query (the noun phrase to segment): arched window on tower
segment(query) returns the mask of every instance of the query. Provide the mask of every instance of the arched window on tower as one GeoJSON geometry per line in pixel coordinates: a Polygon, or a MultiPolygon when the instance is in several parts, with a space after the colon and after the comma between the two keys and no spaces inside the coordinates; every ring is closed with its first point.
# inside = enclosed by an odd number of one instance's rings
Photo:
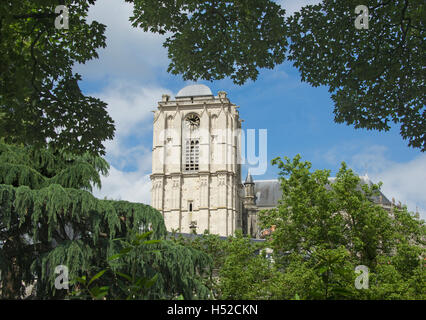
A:
{"type": "Polygon", "coordinates": [[[197,138],[195,139],[186,139],[185,158],[185,170],[188,171],[198,171],[199,169],[199,139],[197,138]]]}
{"type": "Polygon", "coordinates": [[[167,124],[166,122],[167,129],[169,129],[173,128],[173,116],[171,115],[170,114],[167,118],[167,124]]]}
{"type": "Polygon", "coordinates": [[[213,116],[212,114],[211,121],[211,125],[212,129],[217,129],[217,118],[218,118],[216,114],[214,114],[213,116]]]}

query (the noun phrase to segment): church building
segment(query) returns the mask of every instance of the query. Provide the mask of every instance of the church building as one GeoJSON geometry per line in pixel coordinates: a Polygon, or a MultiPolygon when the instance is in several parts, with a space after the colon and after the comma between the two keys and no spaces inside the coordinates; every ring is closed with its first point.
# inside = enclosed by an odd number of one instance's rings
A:
{"type": "MultiPolygon", "coordinates": [[[[221,91],[215,97],[208,86],[200,84],[185,86],[173,99],[168,95],[163,95],[154,113],[153,130],[151,206],[160,211],[163,215],[168,231],[202,234],[205,230],[221,236],[231,236],[238,228],[253,238],[259,238],[262,234],[258,227],[258,210],[275,208],[281,196],[280,184],[278,180],[254,180],[250,174],[242,182],[241,171],[241,127],[242,121],[239,116],[238,107],[230,101],[225,92],[221,91]]],[[[389,205],[389,201],[382,194],[377,202],[389,205]]]]}
{"type": "Polygon", "coordinates": [[[174,99],[164,94],[154,114],[152,164],[152,188],[151,205],[163,214],[166,226],[169,231],[176,230],[183,233],[203,233],[207,228],[211,233],[225,236],[232,235],[236,229],[242,228],[241,164],[239,160],[241,119],[239,118],[238,107],[230,102],[225,92],[219,92],[215,97],[207,86],[198,84],[188,86],[180,90],[174,99]]]}

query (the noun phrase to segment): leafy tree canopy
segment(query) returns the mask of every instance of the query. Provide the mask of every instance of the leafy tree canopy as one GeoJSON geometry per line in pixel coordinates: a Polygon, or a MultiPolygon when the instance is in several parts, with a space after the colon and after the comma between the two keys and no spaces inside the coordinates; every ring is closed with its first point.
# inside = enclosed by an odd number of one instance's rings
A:
{"type": "Polygon", "coordinates": [[[424,0],[400,0],[396,1],[376,0],[364,1],[369,9],[369,29],[355,29],[354,21],[357,16],[354,11],[360,1],[346,0],[323,0],[320,4],[305,7],[288,20],[291,43],[289,58],[300,71],[303,80],[314,86],[324,85],[329,87],[335,106],[334,113],[336,122],[349,124],[355,127],[389,131],[391,122],[399,124],[401,136],[408,141],[408,145],[426,151],[425,69],[424,64],[426,60],[425,29],[426,6],[424,0]]]}
{"type": "Polygon", "coordinates": [[[215,299],[241,300],[278,299],[283,297],[282,293],[283,289],[280,282],[281,274],[272,260],[267,258],[264,242],[255,242],[251,239],[245,236],[238,230],[235,235],[224,239],[206,232],[201,236],[193,238],[188,238],[181,236],[176,239],[176,242],[203,252],[209,255],[213,261],[212,267],[207,274],[203,277],[203,281],[212,293],[215,299]]]}
{"type": "Polygon", "coordinates": [[[374,203],[371,198],[378,195],[380,185],[370,185],[363,183],[357,175],[343,163],[334,181],[330,183],[328,170],[316,170],[312,172],[310,163],[302,161],[299,155],[292,160],[276,158],[272,161],[280,168],[280,180],[283,193],[281,202],[276,209],[264,211],[259,218],[264,229],[275,225],[275,230],[268,239],[270,247],[274,249],[274,259],[284,272],[282,285],[290,291],[284,290],[282,295],[297,294],[306,299],[340,299],[344,298],[385,299],[391,297],[401,299],[424,299],[426,292],[425,282],[418,279],[425,278],[426,272],[424,265],[425,252],[426,226],[417,214],[408,212],[406,207],[394,207],[389,211],[374,203]],[[368,266],[370,273],[370,290],[354,290],[355,268],[358,264],[368,266]],[[297,288],[298,292],[290,288],[297,288]]]}
{"type": "Polygon", "coordinates": [[[200,279],[216,299],[316,299],[426,299],[425,243],[426,229],[425,223],[415,214],[408,212],[406,207],[395,207],[386,209],[374,203],[372,198],[379,196],[380,185],[366,184],[343,163],[333,183],[329,179],[330,170],[311,170],[311,163],[304,161],[298,155],[293,160],[276,158],[272,161],[280,168],[280,178],[282,190],[282,199],[277,208],[260,212],[260,221],[262,228],[275,228],[266,239],[253,241],[239,232],[225,239],[208,233],[195,237],[177,237],[175,242],[208,254],[214,260],[211,269],[200,279]],[[355,284],[359,274],[355,271],[358,266],[368,267],[368,289],[358,289],[355,284]]]}
{"type": "Polygon", "coordinates": [[[84,63],[98,56],[95,50],[105,46],[105,26],[95,21],[89,24],[86,20],[89,5],[95,4],[95,0],[74,0],[70,1],[46,0],[19,0],[0,2],[0,135],[6,142],[23,143],[41,147],[47,144],[58,149],[65,149],[71,152],[82,154],[88,151],[94,154],[104,154],[102,142],[113,137],[114,131],[113,121],[106,111],[106,103],[98,99],[82,94],[78,84],[82,77],[71,70],[75,63],[84,63]],[[56,16],[55,7],[60,4],[66,4],[69,11],[69,29],[55,29],[56,16]]]}
{"type": "MultiPolygon", "coordinates": [[[[198,298],[207,298],[209,293],[198,277],[211,262],[207,256],[194,249],[181,246],[167,240],[150,244],[156,249],[143,245],[136,248],[122,259],[109,262],[107,258],[120,253],[124,249],[138,240],[138,234],[152,230],[151,239],[165,239],[167,235],[163,218],[158,211],[147,205],[125,201],[99,200],[90,193],[92,185],[100,185],[100,174],[106,174],[109,165],[102,159],[89,154],[74,156],[55,150],[8,145],[0,143],[0,298],[19,298],[23,296],[26,286],[35,285],[34,297],[39,299],[62,298],[66,296],[66,290],[56,290],[54,284],[57,276],[54,272],[56,266],[63,265],[68,267],[70,280],[84,277],[88,279],[108,267],[112,270],[131,275],[136,279],[151,279],[156,276],[156,280],[148,292],[141,292],[136,298],[173,298],[181,293],[185,299],[198,298]]],[[[114,274],[108,273],[98,280],[101,287],[110,286],[109,298],[125,298],[128,292],[124,292],[114,274]]]]}
{"type": "Polygon", "coordinates": [[[185,79],[195,80],[199,79],[214,80],[230,76],[238,85],[256,79],[260,68],[271,68],[283,62],[288,50],[288,58],[301,73],[302,79],[314,86],[324,85],[329,87],[335,106],[335,122],[351,124],[356,128],[363,128],[379,130],[389,130],[392,122],[400,124],[402,137],[408,140],[408,145],[425,151],[426,116],[425,101],[425,74],[424,63],[426,59],[424,39],[425,3],[421,0],[388,1],[382,0],[371,0],[365,2],[369,9],[370,20],[368,30],[355,29],[356,9],[360,2],[351,0],[323,0],[320,4],[307,6],[289,18],[284,17],[285,11],[272,1],[267,0],[257,1],[194,1],[190,0],[180,1],[126,0],[134,4],[133,25],[154,32],[170,34],[163,45],[168,48],[170,62],[169,69],[173,74],[182,74],[185,79]]]}
{"type": "MultiPolygon", "coordinates": [[[[425,150],[426,115],[425,104],[424,63],[425,59],[424,30],[425,3],[421,0],[406,0],[396,1],[374,0],[367,1],[370,17],[369,30],[355,29],[355,8],[359,3],[352,0],[323,0],[320,4],[306,7],[289,18],[284,18],[285,10],[271,0],[245,1],[216,1],[124,0],[134,5],[131,24],[144,30],[168,35],[164,45],[168,50],[171,62],[168,69],[172,74],[182,74],[184,79],[198,79],[215,80],[229,77],[238,84],[257,79],[260,68],[272,68],[284,61],[288,50],[288,57],[301,72],[302,80],[316,86],[323,85],[328,86],[335,104],[335,121],[369,129],[389,130],[393,122],[401,125],[401,135],[413,147],[425,150]]],[[[0,135],[10,142],[22,142],[40,146],[46,144],[82,154],[87,151],[97,154],[104,154],[102,142],[113,137],[114,125],[106,110],[106,104],[98,99],[83,95],[78,85],[81,76],[72,72],[73,63],[83,63],[97,57],[96,49],[105,47],[104,25],[95,21],[89,24],[86,19],[88,9],[96,0],[27,0],[23,1],[3,1],[0,5],[0,54],[3,62],[0,68],[0,135]],[[69,30],[59,30],[54,27],[55,7],[62,2],[69,7],[69,30]]]]}
{"type": "Polygon", "coordinates": [[[287,42],[284,12],[279,5],[269,0],[245,1],[207,1],[187,0],[181,1],[125,0],[134,4],[134,11],[131,20],[133,26],[142,28],[146,31],[156,32],[161,34],[170,33],[164,44],[168,49],[171,62],[168,70],[175,74],[182,74],[184,79],[195,80],[201,78],[208,80],[215,80],[230,76],[235,83],[242,84],[249,79],[255,80],[259,74],[258,68],[271,68],[284,61],[287,42]]]}

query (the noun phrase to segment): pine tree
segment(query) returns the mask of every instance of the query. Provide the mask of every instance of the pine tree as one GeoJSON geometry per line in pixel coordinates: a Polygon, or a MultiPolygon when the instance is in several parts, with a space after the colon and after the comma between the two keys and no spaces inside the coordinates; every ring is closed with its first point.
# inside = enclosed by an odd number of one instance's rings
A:
{"type": "MultiPolygon", "coordinates": [[[[34,297],[39,299],[52,298],[64,298],[67,294],[66,290],[55,290],[55,266],[66,265],[69,271],[69,279],[85,276],[90,277],[108,266],[125,273],[152,278],[156,273],[159,277],[147,294],[136,298],[172,298],[180,294],[187,298],[207,298],[208,291],[199,280],[199,275],[211,262],[207,256],[196,250],[166,240],[167,233],[162,216],[158,211],[147,205],[125,201],[101,200],[94,197],[91,193],[93,187],[101,185],[100,174],[107,174],[110,165],[103,159],[89,154],[75,156],[64,152],[0,143],[0,298],[21,298],[24,294],[26,286],[35,284],[34,297]],[[152,229],[151,239],[162,239],[162,241],[153,245],[156,250],[147,250],[143,246],[134,251],[126,260],[108,262],[108,257],[118,253],[123,247],[117,238],[130,242],[138,233],[145,232],[152,229]]],[[[119,298],[122,288],[111,286],[110,296],[119,298]]],[[[97,281],[104,284],[117,281],[106,274],[97,281]]]]}

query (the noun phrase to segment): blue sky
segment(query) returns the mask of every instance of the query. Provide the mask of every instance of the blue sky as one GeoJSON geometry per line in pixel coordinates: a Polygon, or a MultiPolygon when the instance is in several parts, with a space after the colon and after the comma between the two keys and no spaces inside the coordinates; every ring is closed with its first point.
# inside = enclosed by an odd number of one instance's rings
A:
{"type": "MultiPolygon", "coordinates": [[[[366,131],[342,124],[336,124],[333,120],[333,104],[326,87],[315,88],[300,81],[299,72],[287,62],[271,70],[262,70],[257,80],[238,87],[228,79],[213,82],[199,81],[209,86],[215,95],[222,90],[227,92],[231,102],[240,106],[239,110],[244,129],[267,129],[268,167],[266,173],[253,179],[273,179],[277,177],[277,168],[270,165],[270,160],[278,156],[292,157],[299,153],[303,159],[311,161],[314,169],[330,169],[334,176],[343,160],[360,175],[367,174],[374,182],[383,181],[383,193],[390,199],[394,198],[408,205],[409,209],[415,211],[416,206],[424,219],[426,215],[426,155],[415,149],[407,147],[407,142],[401,139],[397,125],[388,132],[366,131]]],[[[116,123],[116,138],[106,143],[107,153],[106,157],[111,165],[110,175],[103,179],[103,189],[94,191],[96,196],[150,203],[150,183],[152,136],[152,113],[164,92],[174,96],[181,88],[191,83],[167,73],[168,59],[166,50],[161,45],[166,37],[143,32],[130,26],[128,19],[131,13],[131,5],[117,0],[102,0],[91,9],[89,17],[107,25],[107,48],[99,51],[99,59],[91,61],[85,65],[76,66],[75,70],[84,77],[80,85],[85,93],[101,98],[109,104],[108,111],[116,123]]],[[[318,1],[280,1],[291,13],[304,4],[318,1]]],[[[248,170],[244,165],[243,178],[248,170]]]]}

